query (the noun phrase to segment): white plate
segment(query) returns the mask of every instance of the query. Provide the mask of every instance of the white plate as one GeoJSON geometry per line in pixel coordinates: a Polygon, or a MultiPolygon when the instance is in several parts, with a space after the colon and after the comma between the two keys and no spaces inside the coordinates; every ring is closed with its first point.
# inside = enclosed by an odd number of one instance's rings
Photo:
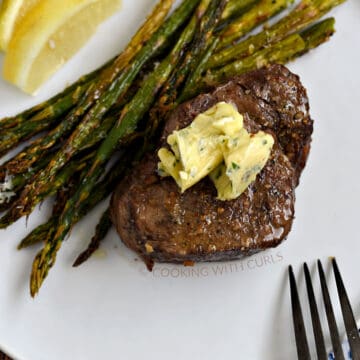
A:
{"type": "MultiPolygon", "coordinates": [[[[293,230],[285,243],[278,248],[245,260],[231,263],[198,265],[194,269],[170,265],[157,265],[153,273],[148,273],[141,262],[121,244],[113,231],[103,244],[106,256],[93,258],[78,270],[70,267],[75,257],[88,241],[100,210],[89,217],[75,228],[70,239],[62,247],[57,262],[36,300],[30,299],[28,292],[28,277],[33,257],[38,249],[16,252],[17,242],[34,226],[44,221],[48,209],[44,206],[41,214],[36,210],[26,229],[24,220],[0,233],[0,347],[19,360],[58,360],[139,359],[176,360],[185,358],[214,360],[222,359],[287,360],[296,358],[292,328],[287,279],[287,265],[291,263],[298,269],[303,260],[313,264],[316,259],[337,255],[354,307],[355,314],[360,317],[360,287],[358,279],[358,265],[360,250],[359,231],[360,177],[359,162],[360,134],[359,108],[360,94],[360,21],[360,1],[351,0],[334,11],[338,31],[331,41],[292,64],[291,69],[299,74],[309,93],[312,115],[315,120],[315,131],[311,155],[297,192],[296,217],[293,230]]],[[[0,116],[13,114],[55,93],[87,71],[98,66],[121,49],[138,26],[155,1],[143,0],[126,0],[122,10],[104,25],[90,43],[45,86],[36,98],[30,98],[0,80],[0,116]]],[[[335,287],[331,278],[331,291],[335,287]]],[[[338,302],[335,308],[339,316],[338,302]]],[[[302,275],[299,284],[303,286],[302,275]]]]}

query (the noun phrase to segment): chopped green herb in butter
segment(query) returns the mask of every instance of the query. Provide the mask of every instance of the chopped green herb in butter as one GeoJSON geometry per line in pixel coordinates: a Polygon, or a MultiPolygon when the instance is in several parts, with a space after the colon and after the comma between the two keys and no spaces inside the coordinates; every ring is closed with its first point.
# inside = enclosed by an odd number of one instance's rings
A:
{"type": "Polygon", "coordinates": [[[217,169],[209,175],[218,191],[218,198],[222,200],[227,200],[234,199],[241,195],[254,180],[264,167],[270,155],[274,142],[273,136],[261,131],[255,134],[249,134],[243,128],[239,143],[234,146],[230,138],[226,143],[222,144],[222,148],[224,161],[220,166],[220,171],[217,169]]]}
{"type": "Polygon", "coordinates": [[[197,116],[188,127],[172,133],[167,140],[171,150],[162,147],[158,153],[160,160],[158,167],[160,176],[172,176],[183,192],[209,174],[218,192],[218,198],[222,200],[229,200],[237,197],[253,182],[268,160],[274,141],[272,136],[261,131],[256,134],[249,134],[243,127],[243,116],[231,105],[224,102],[220,102],[205,112],[197,116]]]}

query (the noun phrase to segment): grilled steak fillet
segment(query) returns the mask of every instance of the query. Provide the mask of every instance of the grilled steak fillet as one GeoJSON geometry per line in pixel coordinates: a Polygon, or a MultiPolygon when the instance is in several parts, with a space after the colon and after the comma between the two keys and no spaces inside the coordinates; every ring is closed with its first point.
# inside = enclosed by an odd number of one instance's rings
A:
{"type": "Polygon", "coordinates": [[[112,219],[123,242],[146,260],[149,265],[153,261],[170,262],[230,260],[251,254],[278,245],[290,231],[294,215],[295,188],[306,159],[311,138],[312,122],[308,113],[308,103],[305,90],[300,83],[298,77],[292,74],[284,66],[274,65],[236,78],[208,93],[200,96],[179,106],[170,116],[163,131],[159,147],[166,146],[166,137],[175,130],[188,126],[195,117],[220,101],[232,102],[244,116],[244,126],[250,132],[254,133],[260,130],[271,132],[277,141],[274,146],[269,160],[257,178],[241,196],[232,201],[220,201],[216,199],[216,189],[209,179],[204,179],[181,195],[173,178],[160,178],[157,174],[157,164],[159,160],[156,153],[148,154],[129,174],[119,185],[113,195],[111,209],[112,219]]]}

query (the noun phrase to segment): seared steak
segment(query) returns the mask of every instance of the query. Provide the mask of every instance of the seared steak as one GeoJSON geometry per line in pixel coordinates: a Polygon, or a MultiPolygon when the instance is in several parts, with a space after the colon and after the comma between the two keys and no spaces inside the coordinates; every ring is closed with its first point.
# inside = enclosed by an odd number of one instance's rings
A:
{"type": "Polygon", "coordinates": [[[147,155],[118,186],[113,196],[111,205],[112,219],[123,242],[145,259],[149,265],[154,261],[169,262],[208,261],[229,260],[252,254],[261,250],[276,246],[289,234],[294,216],[295,188],[306,161],[310,145],[312,130],[312,121],[309,116],[306,92],[298,78],[283,66],[273,65],[238,77],[206,94],[200,96],[179,106],[169,117],[160,140],[159,147],[167,146],[165,138],[175,130],[188,126],[196,116],[221,101],[229,102],[235,105],[244,116],[244,125],[247,131],[254,133],[260,130],[270,132],[276,139],[269,161],[256,179],[240,197],[231,201],[221,201],[216,199],[216,189],[209,179],[203,180],[182,194],[172,178],[160,178],[157,174],[158,158],[156,152],[147,155]]]}

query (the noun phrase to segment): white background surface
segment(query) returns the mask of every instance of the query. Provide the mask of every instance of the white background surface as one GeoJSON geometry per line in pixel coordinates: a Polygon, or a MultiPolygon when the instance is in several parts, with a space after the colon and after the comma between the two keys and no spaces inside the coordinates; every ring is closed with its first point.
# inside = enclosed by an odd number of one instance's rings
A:
{"type": "MultiPolygon", "coordinates": [[[[90,360],[107,359],[147,360],[208,359],[287,360],[296,358],[291,319],[287,273],[288,264],[293,264],[297,273],[302,262],[306,261],[313,266],[317,258],[323,259],[330,279],[330,288],[334,290],[334,281],[326,260],[328,256],[336,255],[357,314],[360,318],[359,256],[360,252],[359,224],[360,184],[359,156],[360,46],[360,1],[350,0],[333,12],[337,20],[337,32],[331,41],[292,64],[290,68],[300,76],[309,93],[312,117],[316,120],[312,152],[297,192],[296,219],[293,230],[285,243],[276,249],[242,261],[224,264],[203,264],[192,269],[168,265],[157,265],[153,274],[147,273],[142,263],[134,260],[135,256],[122,245],[113,231],[104,244],[106,256],[94,258],[80,268],[74,270],[71,265],[78,252],[83,249],[92,233],[99,212],[94,213],[75,228],[70,239],[62,247],[57,262],[36,299],[30,299],[28,292],[28,278],[32,260],[38,249],[16,252],[17,242],[36,225],[43,222],[47,214],[46,204],[30,218],[27,230],[22,220],[6,231],[0,231],[0,347],[20,360],[90,360]]],[[[93,40],[43,88],[36,98],[30,98],[0,79],[0,117],[13,114],[54,94],[86,72],[98,66],[122,49],[155,1],[143,0],[125,0],[123,9],[99,29],[93,40]]],[[[303,291],[303,276],[299,274],[299,283],[303,291]]],[[[339,316],[338,302],[335,308],[339,316]]]]}

